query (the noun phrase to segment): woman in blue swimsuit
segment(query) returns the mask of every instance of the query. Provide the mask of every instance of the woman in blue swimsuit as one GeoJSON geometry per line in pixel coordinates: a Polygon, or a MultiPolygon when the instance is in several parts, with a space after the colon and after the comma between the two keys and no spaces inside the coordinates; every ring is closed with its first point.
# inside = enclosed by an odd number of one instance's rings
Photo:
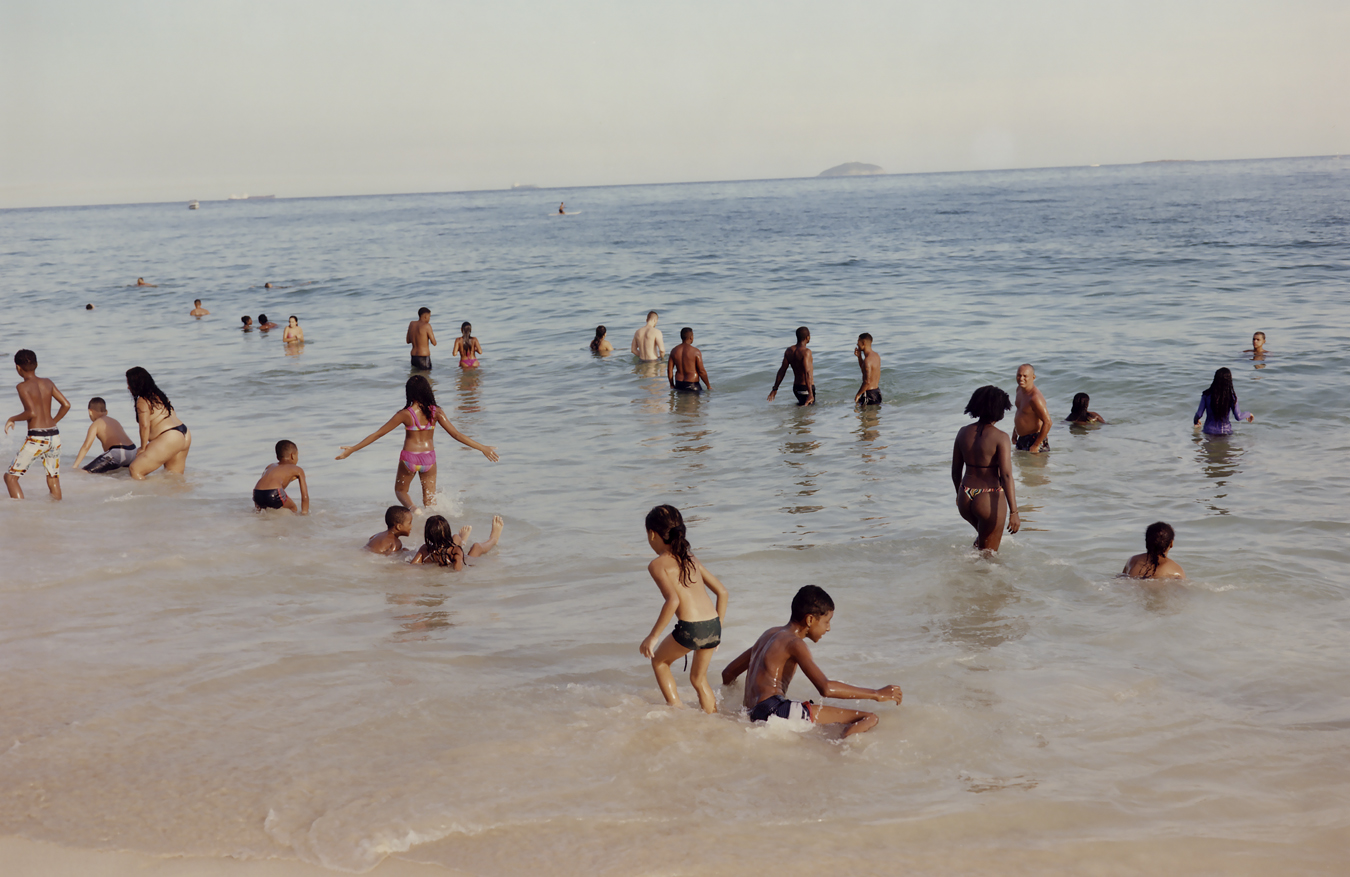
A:
{"type": "Polygon", "coordinates": [[[1193,417],[1194,425],[1199,425],[1203,414],[1205,420],[1203,432],[1210,435],[1229,435],[1233,430],[1230,421],[1230,415],[1240,420],[1254,422],[1254,415],[1240,411],[1232,380],[1231,371],[1225,367],[1217,370],[1209,388],[1203,392],[1199,405],[1193,417]]]}

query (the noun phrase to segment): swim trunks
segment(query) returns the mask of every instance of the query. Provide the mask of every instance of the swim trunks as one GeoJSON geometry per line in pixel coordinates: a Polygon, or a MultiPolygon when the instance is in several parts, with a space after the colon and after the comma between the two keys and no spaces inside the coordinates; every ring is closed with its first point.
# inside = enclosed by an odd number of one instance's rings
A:
{"type": "Polygon", "coordinates": [[[802,719],[814,723],[813,705],[809,702],[795,702],[778,695],[772,695],[759,703],[749,713],[750,721],[755,722],[766,722],[770,716],[775,716],[785,719],[802,719]]]}
{"type": "Polygon", "coordinates": [[[716,617],[711,619],[689,622],[678,619],[671,636],[678,644],[687,649],[694,650],[702,650],[715,648],[720,644],[721,630],[720,618],[716,617]]]}
{"type": "Polygon", "coordinates": [[[697,381],[684,381],[676,380],[674,384],[674,390],[681,391],[699,393],[701,392],[701,384],[697,381]]]}
{"type": "Polygon", "coordinates": [[[120,468],[129,467],[136,456],[136,445],[123,445],[111,447],[88,464],[81,468],[85,471],[98,474],[114,471],[120,468]]]}
{"type": "Polygon", "coordinates": [[[878,405],[882,404],[882,396],[879,389],[870,389],[864,391],[859,404],[864,405],[878,405]]]}
{"type": "Polygon", "coordinates": [[[282,509],[288,497],[283,489],[273,489],[267,490],[253,489],[253,500],[257,509],[282,509]]]}
{"type": "Polygon", "coordinates": [[[436,458],[434,450],[423,452],[415,452],[402,450],[399,457],[401,462],[409,471],[416,473],[424,471],[436,465],[436,458]]]}
{"type": "Polygon", "coordinates": [[[8,470],[8,474],[23,475],[34,461],[40,460],[48,477],[59,477],[59,452],[61,445],[58,428],[30,429],[24,442],[8,470]]]}
{"type": "Polygon", "coordinates": [[[411,355],[411,368],[418,370],[424,370],[428,371],[432,369],[431,360],[430,356],[425,356],[411,355]]]}
{"type": "Polygon", "coordinates": [[[798,405],[802,406],[806,405],[815,392],[814,384],[809,387],[802,385],[798,385],[794,384],[792,390],[797,399],[798,405]]]}
{"type": "MultiPolygon", "coordinates": [[[[1027,435],[1019,436],[1016,442],[1016,449],[1022,451],[1030,451],[1039,434],[1034,435],[1027,435]]],[[[1050,450],[1050,445],[1047,438],[1040,446],[1040,450],[1050,450]]]]}

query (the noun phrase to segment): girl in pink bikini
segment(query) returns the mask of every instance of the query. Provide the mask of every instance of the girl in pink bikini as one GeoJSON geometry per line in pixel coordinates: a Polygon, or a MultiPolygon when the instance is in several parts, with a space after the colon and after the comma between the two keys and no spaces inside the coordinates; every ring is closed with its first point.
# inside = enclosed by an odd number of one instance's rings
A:
{"type": "Polygon", "coordinates": [[[406,407],[400,410],[376,431],[353,446],[341,446],[341,452],[335,459],[341,460],[374,442],[400,425],[405,428],[405,438],[396,475],[395,495],[405,508],[417,509],[407,492],[414,475],[420,475],[424,505],[429,505],[435,493],[437,467],[433,440],[436,423],[442,425],[452,438],[480,452],[494,463],[499,459],[493,447],[483,445],[460,433],[436,404],[429,380],[424,375],[415,375],[406,382],[406,407]]]}
{"type": "Polygon", "coordinates": [[[460,357],[459,364],[461,368],[473,368],[479,365],[477,357],[483,351],[477,338],[472,335],[472,324],[466,321],[461,326],[462,337],[454,342],[452,354],[460,357]]]}

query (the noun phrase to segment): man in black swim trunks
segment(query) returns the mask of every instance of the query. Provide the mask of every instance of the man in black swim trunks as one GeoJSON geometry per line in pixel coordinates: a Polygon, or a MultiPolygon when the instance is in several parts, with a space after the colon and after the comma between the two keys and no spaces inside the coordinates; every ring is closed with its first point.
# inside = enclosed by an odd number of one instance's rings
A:
{"type": "Polygon", "coordinates": [[[427,307],[423,307],[418,310],[418,319],[409,323],[404,343],[412,344],[411,357],[411,367],[416,370],[428,371],[432,369],[430,354],[430,347],[438,345],[430,322],[431,312],[427,307]]]}
{"type": "Polygon", "coordinates": [[[693,345],[693,329],[685,326],[680,332],[681,342],[670,353],[667,365],[667,376],[671,387],[676,390],[697,393],[701,392],[700,381],[711,391],[711,386],[702,359],[700,350],[693,345]]]}
{"type": "Polygon", "coordinates": [[[801,325],[796,331],[797,343],[785,350],[782,362],[776,376],[773,388],[768,396],[768,401],[773,401],[788,368],[792,368],[794,377],[793,390],[799,406],[811,405],[815,403],[815,393],[812,354],[808,347],[811,338],[809,328],[801,325]]]}
{"type": "Polygon", "coordinates": [[[793,599],[789,624],[765,631],[754,645],[725,668],[722,675],[723,685],[730,685],[743,673],[747,674],[743,704],[752,722],[766,721],[771,717],[804,719],[816,724],[847,724],[843,737],[867,731],[878,723],[875,713],[787,700],[786,694],[796,670],[800,668],[823,697],[901,702],[902,692],[899,686],[890,685],[877,689],[868,689],[830,680],[815,663],[805,639],[817,642],[830,630],[835,605],[825,590],[813,585],[801,587],[793,599]]]}
{"type": "Polygon", "coordinates": [[[855,397],[855,405],[860,404],[864,406],[879,405],[883,402],[879,388],[880,362],[879,354],[872,349],[872,336],[868,333],[861,333],[858,338],[858,343],[854,350],[862,375],[862,383],[855,397]]]}
{"type": "Polygon", "coordinates": [[[1053,422],[1044,396],[1035,385],[1036,376],[1033,365],[1025,363],[1018,367],[1016,378],[1018,386],[1016,394],[1012,437],[1015,449],[1036,454],[1049,449],[1048,436],[1053,422]]]}

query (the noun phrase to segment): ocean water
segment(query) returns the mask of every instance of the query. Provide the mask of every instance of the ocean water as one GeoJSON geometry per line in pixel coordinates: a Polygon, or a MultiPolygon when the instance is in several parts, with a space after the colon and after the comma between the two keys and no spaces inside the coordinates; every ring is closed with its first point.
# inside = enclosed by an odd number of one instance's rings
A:
{"type": "Polygon", "coordinates": [[[852,874],[1343,873],[1350,848],[1350,634],[1347,374],[1350,370],[1350,159],[1314,159],[536,191],[0,211],[0,353],[27,346],[76,407],[63,424],[63,503],[49,501],[39,471],[23,478],[27,501],[1,503],[0,835],[154,855],[293,859],[361,873],[394,856],[473,875],[806,874],[829,868],[852,874]],[[819,583],[837,602],[833,630],[813,650],[831,679],[906,690],[873,732],[843,741],[827,727],[799,733],[739,719],[740,684],[722,690],[718,716],[666,708],[638,646],[659,611],[642,516],[661,501],[684,509],[696,553],[730,588],[730,611],[713,675],[769,626],[784,622],[797,587],[819,583]],[[496,465],[440,434],[440,512],[484,536],[494,513],[507,523],[498,549],[461,574],[361,553],[393,499],[397,433],[340,463],[332,458],[401,408],[408,363],[403,331],[421,305],[433,309],[436,396],[460,430],[499,449],[496,465]],[[1031,361],[1057,418],[1081,390],[1110,425],[1051,432],[1051,453],[1014,459],[1023,526],[993,561],[979,559],[954,505],[949,449],[971,391],[992,382],[1012,392],[1019,363],[1031,361]],[[93,395],[130,425],[124,370],[148,367],[194,434],[186,477],[89,476],[71,468],[93,395]],[[626,355],[629,337],[654,307],[669,348],[692,326],[716,391],[697,399],[671,396],[663,373],[626,355]],[[310,517],[253,513],[249,491],[281,437],[297,442],[313,496],[310,517]],[[1188,583],[1151,589],[1114,577],[1155,519],[1171,522],[1188,583]],[[1216,367],[1232,368],[1241,405],[1257,417],[1220,440],[1196,435],[1190,415],[1216,367]],[[797,409],[787,388],[765,401],[783,350],[802,323],[812,329],[820,404],[797,409]],[[855,337],[875,335],[886,405],[855,410],[855,337]],[[309,343],[289,356],[279,334],[241,333],[239,315],[299,316],[309,343]],[[448,350],[463,319],[485,347],[480,370],[460,372],[448,350]],[[1255,329],[1267,332],[1269,359],[1255,364],[1241,354],[1255,329]],[[602,322],[619,350],[599,359],[586,346],[602,322]],[[579,216],[550,217],[561,199],[579,216]],[[188,318],[195,297],[213,314],[188,318]]]}

